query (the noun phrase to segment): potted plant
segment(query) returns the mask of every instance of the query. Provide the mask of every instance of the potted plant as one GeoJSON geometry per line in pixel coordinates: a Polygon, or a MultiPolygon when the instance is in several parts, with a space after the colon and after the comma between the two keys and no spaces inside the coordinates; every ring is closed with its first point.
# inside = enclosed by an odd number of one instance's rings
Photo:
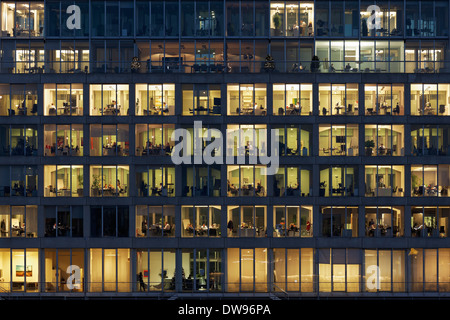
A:
{"type": "Polygon", "coordinates": [[[82,175],[78,175],[77,177],[78,181],[78,185],[77,192],[78,196],[81,197],[83,196],[83,177],[82,175]]]}
{"type": "Polygon", "coordinates": [[[281,25],[281,19],[278,13],[275,13],[275,14],[272,19],[273,20],[274,28],[275,26],[274,36],[280,36],[281,34],[281,30],[279,29],[281,25]]]}
{"type": "Polygon", "coordinates": [[[98,175],[93,175],[92,190],[93,196],[99,196],[100,194],[101,183],[98,175]]]}
{"type": "Polygon", "coordinates": [[[365,146],[366,156],[371,156],[373,151],[373,149],[375,146],[374,140],[368,140],[365,142],[365,146]]]}
{"type": "Polygon", "coordinates": [[[422,180],[417,176],[413,174],[411,176],[411,186],[413,191],[415,195],[420,195],[419,192],[419,188],[422,184],[422,180]]]}

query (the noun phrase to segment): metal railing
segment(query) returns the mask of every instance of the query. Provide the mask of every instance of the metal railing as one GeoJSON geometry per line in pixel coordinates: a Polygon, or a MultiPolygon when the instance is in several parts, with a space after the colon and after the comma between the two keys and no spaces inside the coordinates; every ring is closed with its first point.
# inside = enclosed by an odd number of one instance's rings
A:
{"type": "Polygon", "coordinates": [[[0,63],[0,73],[14,74],[69,73],[78,74],[97,73],[112,74],[145,73],[165,74],[170,73],[234,73],[264,73],[268,72],[279,73],[368,73],[450,73],[450,61],[441,60],[437,61],[348,61],[294,60],[274,60],[272,64],[267,64],[265,60],[230,61],[184,61],[180,59],[166,61],[137,61],[133,64],[129,61],[74,61],[70,62],[52,61],[31,61],[27,62],[9,61],[0,63]]]}
{"type": "Polygon", "coordinates": [[[220,282],[216,284],[212,281],[207,282],[206,279],[190,279],[190,285],[184,278],[181,287],[176,287],[173,279],[167,279],[163,282],[152,283],[127,282],[86,282],[78,289],[69,289],[65,283],[41,282],[4,282],[0,287],[0,299],[8,299],[15,295],[32,294],[53,294],[74,295],[99,294],[104,295],[113,294],[146,294],[158,296],[169,296],[182,293],[195,295],[204,293],[221,295],[225,294],[230,295],[244,293],[260,294],[285,299],[302,295],[313,296],[343,294],[355,294],[361,296],[376,294],[380,295],[387,294],[409,295],[414,294],[435,294],[450,293],[450,282],[405,281],[401,282],[381,279],[378,283],[373,279],[358,275],[364,279],[359,281],[346,281],[342,280],[336,281],[329,277],[322,279],[315,275],[311,281],[281,282],[220,282]]]}

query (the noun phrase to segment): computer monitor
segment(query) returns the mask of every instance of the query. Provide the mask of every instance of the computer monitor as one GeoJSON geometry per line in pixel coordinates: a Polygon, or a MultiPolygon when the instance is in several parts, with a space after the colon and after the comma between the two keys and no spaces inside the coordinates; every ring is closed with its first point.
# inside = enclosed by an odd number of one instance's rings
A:
{"type": "Polygon", "coordinates": [[[219,106],[221,105],[221,98],[214,98],[214,105],[219,106]]]}

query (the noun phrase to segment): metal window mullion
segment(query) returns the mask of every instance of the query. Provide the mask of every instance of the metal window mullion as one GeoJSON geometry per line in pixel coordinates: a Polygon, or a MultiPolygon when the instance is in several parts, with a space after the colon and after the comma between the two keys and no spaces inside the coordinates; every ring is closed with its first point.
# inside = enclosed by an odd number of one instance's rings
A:
{"type": "MultiPolygon", "coordinates": [[[[149,269],[150,263],[150,249],[147,249],[147,267],[148,273],[147,278],[146,282],[147,280],[147,288],[145,288],[144,289],[145,292],[145,289],[147,289],[147,291],[150,291],[150,273],[149,271],[150,267],[149,269]]],[[[143,274],[143,277],[145,277],[145,274],[143,274]]],[[[147,207],[149,207],[148,205],[147,207]]],[[[149,219],[148,221],[150,221],[149,219]]],[[[143,250],[142,252],[144,252],[143,250]]]]}
{"type": "Polygon", "coordinates": [[[23,259],[24,263],[24,292],[26,292],[27,282],[26,268],[27,262],[27,248],[25,248],[23,249],[24,255],[24,261],[23,259]]]}
{"type": "Polygon", "coordinates": [[[391,282],[390,291],[393,292],[394,292],[394,287],[393,272],[394,268],[393,267],[393,249],[391,249],[390,252],[391,256],[390,263],[390,278],[391,282]]]}
{"type": "Polygon", "coordinates": [[[425,282],[426,284],[425,278],[426,274],[425,269],[426,264],[425,264],[427,253],[426,255],[426,250],[424,247],[422,250],[422,292],[425,292],[425,282]]]}
{"type": "Polygon", "coordinates": [[[70,225],[69,237],[72,237],[72,206],[69,206],[69,227],[70,225]]]}
{"type": "Polygon", "coordinates": [[[103,215],[104,208],[105,207],[101,206],[101,229],[102,227],[101,231],[101,235],[103,238],[104,234],[103,234],[104,232],[104,213],[103,215]]]}
{"type": "Polygon", "coordinates": [[[441,248],[436,248],[436,268],[437,270],[436,275],[436,292],[438,292],[440,291],[440,287],[439,272],[439,260],[440,256],[439,249],[441,248]]]}
{"type": "Polygon", "coordinates": [[[162,249],[161,252],[161,277],[160,281],[161,287],[161,291],[164,291],[164,285],[163,287],[164,279],[164,271],[163,273],[164,269],[164,249],[162,249]]]}
{"type": "Polygon", "coordinates": [[[55,250],[56,262],[55,260],[56,266],[56,282],[55,286],[56,288],[56,292],[59,292],[59,283],[57,279],[59,279],[59,250],[57,247],[55,250]]]}
{"type": "MultiPolygon", "coordinates": [[[[115,275],[115,288],[117,292],[118,290],[118,283],[119,285],[118,278],[118,250],[120,250],[116,248],[115,250],[114,248],[115,252],[115,272],[116,270],[115,275]]],[[[117,206],[116,207],[117,209],[117,206]]]]}
{"type": "Polygon", "coordinates": [[[115,216],[116,224],[116,231],[115,236],[118,237],[118,221],[119,223],[118,214],[119,216],[118,208],[119,207],[115,206],[116,212],[115,216]]]}
{"type": "MultiPolygon", "coordinates": [[[[381,275],[379,259],[379,249],[375,249],[377,254],[377,281],[376,279],[377,286],[377,292],[380,292],[381,290],[381,280],[380,282],[381,275]]],[[[377,213],[378,211],[378,206],[377,208],[377,213]]]]}

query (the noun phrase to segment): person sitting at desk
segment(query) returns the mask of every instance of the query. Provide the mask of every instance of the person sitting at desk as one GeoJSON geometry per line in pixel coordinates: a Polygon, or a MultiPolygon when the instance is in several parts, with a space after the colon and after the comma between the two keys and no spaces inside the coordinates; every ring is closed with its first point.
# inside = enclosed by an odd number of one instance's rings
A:
{"type": "Polygon", "coordinates": [[[205,234],[206,234],[208,230],[208,228],[204,222],[200,228],[200,229],[204,235],[205,234]]]}
{"type": "Polygon", "coordinates": [[[169,142],[167,142],[165,146],[164,150],[166,153],[170,153],[171,152],[171,148],[169,142]]]}
{"type": "Polygon", "coordinates": [[[119,193],[123,192],[123,189],[120,183],[120,180],[117,180],[117,193],[119,193]]]}
{"type": "Polygon", "coordinates": [[[229,187],[231,195],[237,195],[238,192],[237,188],[233,185],[235,184],[231,184],[230,189],[229,187]]]}
{"type": "Polygon", "coordinates": [[[165,225],[163,229],[165,232],[170,232],[171,228],[170,224],[169,224],[166,220],[165,225]]]}
{"type": "Polygon", "coordinates": [[[49,114],[53,114],[52,113],[56,114],[56,108],[54,104],[52,102],[51,105],[49,107],[49,114]]]}
{"type": "Polygon", "coordinates": [[[26,107],[26,103],[24,99],[22,103],[22,104],[18,106],[17,107],[19,114],[20,115],[26,115],[27,108],[26,107]]]}
{"type": "Polygon", "coordinates": [[[386,148],[382,142],[379,148],[379,154],[385,154],[386,150],[386,148]]]}
{"type": "Polygon", "coordinates": [[[164,113],[168,113],[169,111],[168,107],[164,101],[162,109],[163,114],[164,113]]]}
{"type": "Polygon", "coordinates": [[[261,196],[264,195],[264,188],[260,185],[262,184],[258,183],[256,188],[255,193],[257,196],[261,196]]]}
{"type": "Polygon", "coordinates": [[[190,222],[186,228],[186,231],[190,232],[188,233],[192,233],[194,232],[194,228],[192,224],[190,222]]]}

